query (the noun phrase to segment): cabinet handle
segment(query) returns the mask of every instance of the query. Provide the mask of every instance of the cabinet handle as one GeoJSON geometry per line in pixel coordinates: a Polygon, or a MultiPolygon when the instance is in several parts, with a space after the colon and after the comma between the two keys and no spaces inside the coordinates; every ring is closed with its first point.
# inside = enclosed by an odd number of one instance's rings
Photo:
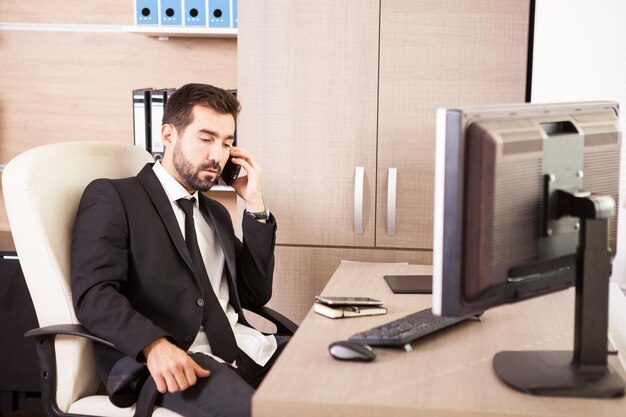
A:
{"type": "Polygon", "coordinates": [[[396,233],[396,200],[397,178],[397,168],[388,168],[388,185],[387,208],[387,234],[393,237],[396,233]]]}
{"type": "Polygon", "coordinates": [[[355,174],[354,199],[354,230],[355,234],[360,235],[363,233],[363,215],[364,193],[364,167],[356,167],[355,174]]]}

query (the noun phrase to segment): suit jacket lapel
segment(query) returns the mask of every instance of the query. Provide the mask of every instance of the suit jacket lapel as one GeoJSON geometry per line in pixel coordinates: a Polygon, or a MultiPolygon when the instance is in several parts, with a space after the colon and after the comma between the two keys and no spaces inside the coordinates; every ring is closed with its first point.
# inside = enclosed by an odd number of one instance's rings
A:
{"type": "Polygon", "coordinates": [[[141,184],[146,190],[148,195],[162,219],[167,230],[173,242],[179,253],[192,272],[199,289],[203,288],[193,266],[193,263],[174,213],[172,209],[171,204],[160,182],[154,173],[152,169],[153,164],[149,163],[141,170],[137,176],[141,184]]]}

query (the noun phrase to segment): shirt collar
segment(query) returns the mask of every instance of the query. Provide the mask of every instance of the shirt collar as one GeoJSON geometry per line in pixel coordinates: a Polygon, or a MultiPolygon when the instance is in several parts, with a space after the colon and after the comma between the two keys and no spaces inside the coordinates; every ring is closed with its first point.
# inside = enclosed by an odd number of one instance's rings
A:
{"type": "Polygon", "coordinates": [[[198,201],[198,193],[197,189],[191,196],[184,187],[161,165],[160,161],[157,161],[153,167],[153,171],[162,185],[170,202],[174,203],[181,198],[196,198],[196,205],[198,201]]]}

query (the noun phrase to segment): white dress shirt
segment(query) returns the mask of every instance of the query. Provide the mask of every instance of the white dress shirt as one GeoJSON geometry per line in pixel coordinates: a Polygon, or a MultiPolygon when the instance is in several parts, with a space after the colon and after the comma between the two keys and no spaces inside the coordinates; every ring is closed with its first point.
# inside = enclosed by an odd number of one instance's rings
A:
{"type": "MultiPolygon", "coordinates": [[[[209,278],[210,284],[215,293],[222,308],[225,312],[228,320],[233,330],[238,347],[259,365],[263,367],[277,350],[277,342],[273,335],[264,335],[257,330],[237,322],[239,317],[237,313],[229,302],[229,290],[225,275],[225,260],[223,251],[216,234],[199,210],[197,191],[191,196],[182,185],[163,168],[159,161],[153,165],[153,171],[161,183],[171,204],[183,236],[185,236],[184,213],[175,201],[181,198],[196,198],[194,205],[194,221],[198,239],[198,243],[209,278]]],[[[203,353],[213,357],[223,363],[222,359],[212,354],[209,342],[203,327],[201,326],[197,335],[188,351],[203,353]]]]}

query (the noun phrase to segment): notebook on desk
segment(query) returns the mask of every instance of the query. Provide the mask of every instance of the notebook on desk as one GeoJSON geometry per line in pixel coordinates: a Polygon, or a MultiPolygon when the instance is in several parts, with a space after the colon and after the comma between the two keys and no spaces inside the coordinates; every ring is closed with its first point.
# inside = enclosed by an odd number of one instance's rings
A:
{"type": "Polygon", "coordinates": [[[354,317],[387,314],[387,308],[380,306],[339,306],[333,307],[315,302],[314,307],[314,311],[319,314],[323,315],[330,318],[335,318],[354,317]]]}

